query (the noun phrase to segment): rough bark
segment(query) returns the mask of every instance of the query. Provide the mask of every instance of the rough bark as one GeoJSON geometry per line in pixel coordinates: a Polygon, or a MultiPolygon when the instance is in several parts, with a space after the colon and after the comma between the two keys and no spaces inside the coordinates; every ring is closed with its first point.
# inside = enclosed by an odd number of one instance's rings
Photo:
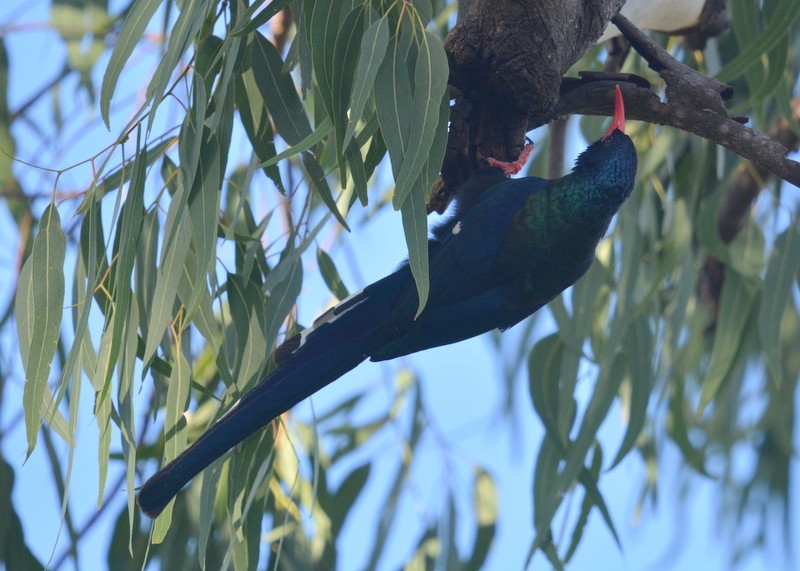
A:
{"type": "MultiPolygon", "coordinates": [[[[442,177],[445,189],[458,188],[481,163],[484,157],[515,158],[521,149],[530,118],[537,118],[544,122],[558,101],[562,75],[595,43],[612,17],[623,4],[624,0],[474,0],[460,16],[459,21],[445,42],[450,68],[450,84],[454,89],[456,102],[451,114],[451,126],[442,177]]],[[[438,198],[446,205],[446,196],[438,198]]]]}
{"type": "MultiPolygon", "coordinates": [[[[613,83],[622,83],[628,118],[675,127],[708,139],[729,149],[764,169],[796,185],[800,185],[800,164],[787,158],[785,145],[743,125],[743,119],[730,117],[723,102],[732,94],[731,88],[680,63],[618,14],[612,19],[633,47],[666,82],[666,102],[654,94],[645,80],[630,75],[609,73],[584,74],[581,79],[562,79],[562,74],[590,48],[622,4],[622,0],[472,0],[445,42],[451,69],[450,82],[455,103],[451,110],[451,123],[441,181],[434,190],[428,210],[441,212],[448,204],[452,194],[489,157],[511,160],[521,151],[526,131],[571,113],[609,115],[613,108],[613,83]]],[[[718,0],[708,0],[705,15],[715,15],[703,32],[723,30],[727,17],[718,0]]]]}

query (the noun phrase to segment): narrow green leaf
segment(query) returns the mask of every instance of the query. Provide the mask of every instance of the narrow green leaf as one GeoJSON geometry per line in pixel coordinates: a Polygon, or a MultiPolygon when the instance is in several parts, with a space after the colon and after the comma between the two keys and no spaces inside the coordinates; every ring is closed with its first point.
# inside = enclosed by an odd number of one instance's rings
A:
{"type": "Polygon", "coordinates": [[[111,434],[110,423],[112,412],[112,405],[109,392],[105,391],[100,391],[95,394],[94,414],[98,428],[99,439],[98,440],[98,470],[99,476],[97,502],[98,509],[102,506],[103,496],[106,484],[110,454],[111,434]]]}
{"type": "Polygon", "coordinates": [[[269,349],[265,337],[265,309],[264,302],[260,289],[252,282],[234,274],[228,274],[227,287],[232,322],[236,335],[235,355],[233,373],[239,391],[243,391],[257,381],[265,367],[269,349]]]}
{"type": "Polygon", "coordinates": [[[348,108],[350,104],[353,82],[359,55],[361,40],[363,36],[364,11],[363,6],[358,6],[353,10],[347,13],[341,23],[334,45],[331,66],[333,70],[331,77],[332,115],[336,136],[336,147],[340,165],[340,171],[344,173],[342,158],[347,145],[344,144],[344,139],[349,123],[356,121],[352,117],[348,117],[348,108]]]}
{"type": "Polygon", "coordinates": [[[199,538],[198,536],[199,553],[203,554],[200,559],[201,569],[205,570],[207,568],[205,554],[208,553],[208,546],[214,515],[217,493],[220,487],[220,483],[223,467],[223,462],[213,462],[209,467],[204,470],[202,480],[200,497],[199,516],[199,538]]]}
{"type": "Polygon", "coordinates": [[[303,160],[303,166],[307,174],[307,179],[329,210],[343,227],[348,231],[350,230],[334,199],[323,170],[319,164],[315,157],[306,152],[302,154],[303,160]]]}
{"type": "Polygon", "coordinates": [[[230,458],[228,474],[228,508],[234,527],[235,537],[233,546],[233,555],[234,569],[244,571],[256,568],[259,557],[259,547],[262,542],[261,526],[265,509],[263,502],[267,492],[265,483],[272,474],[272,463],[274,456],[273,437],[270,431],[262,431],[257,438],[250,439],[234,450],[230,458]]]}
{"type": "Polygon", "coordinates": [[[18,320],[22,322],[22,331],[18,328],[25,371],[25,385],[23,393],[23,405],[28,446],[27,457],[31,454],[35,446],[40,425],[42,408],[48,392],[47,387],[51,365],[57,347],[64,302],[64,264],[66,245],[66,239],[61,227],[59,214],[55,206],[51,203],[43,213],[39,223],[39,230],[33,244],[33,250],[25,265],[29,270],[22,272],[17,297],[18,320]],[[25,338],[29,340],[24,349],[22,343],[25,338]],[[26,281],[21,279],[30,276],[26,281]]]}
{"type": "Polygon", "coordinates": [[[495,536],[499,512],[499,498],[496,484],[490,475],[482,469],[476,469],[473,490],[473,499],[475,515],[477,526],[474,543],[473,552],[469,560],[464,565],[465,571],[477,571],[483,568],[495,536]]]}
{"type": "Polygon", "coordinates": [[[96,366],[95,378],[100,382],[100,389],[95,385],[95,390],[105,390],[110,385],[111,377],[120,352],[132,292],[131,278],[144,212],[144,191],[146,174],[145,169],[147,162],[147,149],[139,147],[141,143],[141,133],[137,133],[137,146],[136,159],[132,167],[134,171],[123,208],[115,244],[119,251],[114,253],[117,260],[115,267],[112,296],[113,302],[113,317],[106,320],[106,331],[111,331],[107,344],[101,344],[101,349],[96,366]]]}
{"type": "Polygon", "coordinates": [[[441,42],[426,30],[418,54],[415,67],[415,83],[413,99],[412,121],[410,127],[402,164],[396,179],[396,185],[393,204],[396,209],[401,206],[411,190],[411,185],[418,177],[428,159],[439,121],[440,103],[447,87],[449,72],[447,57],[441,42]]]}
{"type": "Polygon", "coordinates": [[[582,471],[581,481],[586,491],[579,515],[574,527],[569,546],[564,556],[564,562],[568,563],[574,554],[579,544],[585,528],[588,522],[588,517],[593,506],[598,505],[606,520],[619,548],[620,543],[604,501],[597,486],[597,482],[602,466],[602,449],[597,442],[593,448],[594,452],[590,468],[582,471]]]}
{"type": "Polygon", "coordinates": [[[202,294],[207,291],[206,276],[211,271],[216,260],[216,246],[221,190],[223,176],[221,151],[216,135],[209,132],[202,143],[198,171],[188,199],[188,209],[192,224],[191,229],[197,258],[196,273],[192,280],[193,290],[187,308],[187,319],[193,319],[202,294]]]}
{"type": "MultiPolygon", "coordinates": [[[[557,446],[549,437],[544,436],[540,446],[535,465],[533,484],[533,523],[538,535],[543,534],[542,543],[546,540],[543,538],[549,534],[550,523],[560,501],[558,494],[558,467],[562,457],[557,450],[557,446]]],[[[528,554],[532,556],[535,548],[528,554]]]]}
{"type": "Polygon", "coordinates": [[[368,204],[368,178],[364,162],[361,153],[355,139],[350,141],[345,150],[345,157],[352,177],[354,190],[362,205],[365,206],[368,204]]]}
{"type": "Polygon", "coordinates": [[[363,490],[369,478],[372,465],[366,462],[349,473],[336,491],[333,500],[334,511],[330,515],[332,522],[332,530],[339,531],[347,515],[360,497],[363,490]]]}
{"type": "Polygon", "coordinates": [[[534,408],[542,421],[548,437],[552,439],[554,444],[562,446],[566,444],[559,432],[558,425],[559,402],[562,396],[572,399],[572,394],[566,395],[560,395],[561,362],[564,351],[564,346],[557,332],[539,340],[534,346],[529,355],[528,362],[529,390],[534,408]]]}
{"type": "Polygon", "coordinates": [[[782,364],[780,334],[781,322],[789,300],[794,282],[800,268],[800,227],[796,222],[779,236],[775,243],[767,268],[762,295],[762,304],[758,317],[758,327],[762,350],[764,351],[768,368],[775,382],[780,384],[784,378],[782,364]]]}
{"type": "Polygon", "coordinates": [[[715,396],[727,376],[739,347],[748,317],[757,292],[753,285],[735,271],[729,270],[726,274],[720,298],[719,315],[709,366],[703,384],[697,415],[698,419],[715,396]]]}
{"type": "Polygon", "coordinates": [[[119,78],[125,65],[142,36],[150,21],[163,0],[136,0],[132,5],[115,40],[113,49],[103,77],[100,96],[100,107],[101,115],[107,128],[110,128],[110,104],[119,78]]]}
{"type": "MultiPolygon", "coordinates": [[[[188,215],[185,209],[179,214],[174,214],[176,232],[174,241],[169,249],[163,247],[161,259],[153,295],[152,310],[148,320],[146,345],[143,360],[147,364],[153,356],[172,318],[173,306],[176,296],[182,269],[192,238],[186,228],[189,224],[188,215]]],[[[173,210],[172,202],[169,211],[173,210]]]]}
{"type": "Polygon", "coordinates": [[[322,276],[330,292],[340,301],[348,297],[349,293],[340,276],[332,259],[326,252],[317,247],[317,262],[322,276]]]}
{"type": "Polygon", "coordinates": [[[201,28],[205,23],[211,9],[215,3],[211,0],[186,0],[181,6],[180,14],[172,28],[167,48],[148,86],[146,93],[147,100],[151,102],[148,130],[152,128],[158,106],[165,96],[167,87],[180,60],[198,35],[201,28]]]}
{"type": "MultiPolygon", "coordinates": [[[[191,380],[191,366],[179,349],[175,356],[175,361],[168,382],[164,426],[165,443],[164,448],[164,464],[168,463],[179,455],[187,447],[187,440],[186,419],[184,413],[189,403],[191,380]]],[[[153,531],[153,543],[160,543],[164,538],[171,524],[173,499],[156,520],[153,531]]],[[[176,343],[175,348],[180,347],[180,343],[176,343]]]]}
{"type": "Polygon", "coordinates": [[[411,192],[401,207],[402,220],[406,241],[409,251],[409,265],[415,280],[419,301],[419,305],[415,317],[419,316],[426,305],[429,293],[429,286],[428,234],[426,205],[421,192],[411,192]]]}
{"type": "Polygon", "coordinates": [[[729,246],[728,264],[736,271],[746,278],[760,279],[765,265],[765,238],[762,229],[751,220],[736,236],[729,246]]]}
{"type": "Polygon", "coordinates": [[[347,146],[354,134],[357,125],[362,116],[367,101],[371,92],[380,67],[386,54],[389,42],[389,23],[386,17],[377,19],[367,30],[362,38],[351,101],[350,118],[344,138],[343,145],[347,146]]]}
{"type": "Polygon", "coordinates": [[[410,42],[406,28],[401,27],[399,40],[390,41],[386,56],[378,71],[375,83],[375,101],[377,114],[382,136],[389,153],[393,172],[396,180],[404,159],[411,119],[414,112],[414,100],[403,48],[399,41],[410,42]]]}
{"type": "Polygon", "coordinates": [[[333,96],[333,83],[336,70],[333,56],[337,38],[342,31],[339,26],[341,17],[347,7],[345,2],[323,2],[304,0],[303,4],[304,12],[307,18],[307,31],[306,35],[313,64],[314,73],[317,83],[319,97],[328,115],[336,125],[335,106],[333,96]]]}
{"type": "Polygon", "coordinates": [[[180,175],[184,189],[194,189],[194,183],[200,164],[201,151],[206,133],[204,126],[207,104],[205,82],[200,74],[194,74],[192,97],[192,104],[184,118],[179,138],[180,175]]]}
{"type": "Polygon", "coordinates": [[[617,548],[622,550],[622,544],[605,500],[602,495],[598,486],[599,476],[599,472],[602,462],[602,450],[599,443],[595,443],[595,448],[596,453],[593,461],[591,473],[586,467],[582,468],[578,480],[586,491],[586,496],[598,509],[607,527],[615,541],[617,548]]]}
{"type": "Polygon", "coordinates": [[[17,331],[17,335],[19,342],[19,350],[23,366],[27,371],[28,367],[28,358],[31,347],[31,341],[33,334],[35,319],[35,308],[33,296],[33,281],[32,270],[33,264],[26,262],[22,267],[19,276],[17,290],[15,296],[15,311],[17,331]]]}
{"type": "Polygon", "coordinates": [[[288,4],[290,0],[274,0],[260,12],[256,13],[267,0],[260,0],[255,2],[243,13],[230,33],[231,36],[244,36],[255,31],[267,22],[288,4]]]}
{"type": "MultiPolygon", "coordinates": [[[[134,279],[134,289],[141,315],[147,316],[152,315],[152,303],[158,274],[157,269],[158,243],[160,226],[158,212],[154,209],[146,212],[143,220],[141,233],[136,255],[134,279]]],[[[148,336],[148,320],[144,319],[140,321],[141,335],[145,340],[148,336]]]]}
{"type": "Polygon", "coordinates": [[[752,65],[758,63],[762,55],[775,46],[791,29],[796,19],[800,14],[800,4],[794,0],[781,0],[775,11],[776,16],[771,19],[756,41],[743,45],[739,54],[724,67],[717,75],[717,79],[722,82],[727,82],[736,78],[752,65]]]}
{"type": "Polygon", "coordinates": [[[627,415],[627,428],[621,445],[612,463],[612,469],[620,462],[634,446],[647,417],[647,408],[653,382],[652,363],[653,345],[653,335],[650,329],[647,316],[641,313],[626,327],[625,346],[625,352],[628,362],[630,393],[628,400],[627,415]]]}
{"type": "Polygon", "coordinates": [[[297,257],[292,261],[286,260],[289,264],[286,279],[270,287],[266,292],[268,296],[266,308],[265,345],[269,351],[276,344],[278,333],[282,324],[294,306],[302,288],[302,280],[303,272],[301,260],[297,257]]]}
{"type": "Polygon", "coordinates": [[[584,464],[586,456],[594,443],[600,426],[605,419],[616,395],[625,372],[625,361],[618,354],[611,366],[601,370],[591,399],[582,420],[577,436],[567,450],[563,467],[551,485],[555,488],[549,505],[542,510],[537,510],[538,514],[536,521],[536,536],[529,551],[529,558],[548,541],[550,524],[563,497],[585,468],[584,464]]]}
{"type": "Polygon", "coordinates": [[[3,541],[11,548],[8,553],[4,555],[3,560],[8,569],[45,569],[44,565],[37,560],[25,539],[24,529],[14,502],[12,498],[15,478],[13,466],[0,457],[0,511],[3,515],[3,530],[4,534],[3,541]]]}
{"type": "Polygon", "coordinates": [[[136,459],[137,435],[135,421],[135,405],[136,387],[134,381],[134,375],[137,356],[139,313],[135,297],[131,299],[128,317],[125,324],[125,339],[120,355],[118,371],[119,380],[117,397],[119,410],[119,418],[120,444],[126,469],[126,486],[128,507],[129,529],[128,547],[129,553],[133,556],[133,547],[134,519],[136,512],[136,459]]]}
{"type": "Polygon", "coordinates": [[[300,153],[303,153],[315,145],[319,143],[333,131],[333,123],[327,116],[316,128],[312,133],[297,144],[290,147],[284,151],[256,166],[263,168],[269,167],[275,165],[280,161],[300,153]]]}
{"type": "Polygon", "coordinates": [[[296,145],[313,133],[309,122],[290,75],[283,71],[283,61],[274,46],[262,35],[256,32],[252,48],[251,57],[253,73],[259,89],[274,121],[276,130],[289,145],[296,145]]]}

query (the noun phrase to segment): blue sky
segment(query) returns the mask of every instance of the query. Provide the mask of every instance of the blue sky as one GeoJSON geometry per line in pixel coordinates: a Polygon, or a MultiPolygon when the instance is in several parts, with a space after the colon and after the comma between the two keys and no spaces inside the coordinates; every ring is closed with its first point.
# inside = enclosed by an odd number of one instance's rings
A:
{"type": "MultiPolygon", "coordinates": [[[[468,497],[472,464],[483,466],[496,478],[500,500],[500,527],[487,569],[518,569],[522,564],[532,537],[531,476],[543,429],[529,401],[524,370],[518,375],[513,388],[514,414],[500,419],[504,396],[502,365],[490,339],[486,336],[384,364],[365,364],[311,398],[318,415],[349,394],[368,388],[370,397],[357,415],[365,419],[386,407],[392,396],[393,378],[405,368],[418,374],[425,405],[435,429],[428,432],[418,454],[408,491],[403,497],[401,522],[381,568],[393,569],[405,559],[432,512],[443,509],[448,486],[468,497]]],[[[678,453],[665,443],[657,506],[648,505],[637,518],[634,512],[646,471],[635,452],[612,471],[604,473],[601,485],[624,546],[621,554],[598,514],[594,511],[571,569],[726,570],[731,546],[725,528],[717,521],[720,497],[716,481],[694,477],[679,465],[678,453]],[[681,489],[691,477],[691,486],[681,500],[681,489]]],[[[60,506],[43,443],[24,464],[24,428],[21,420],[22,378],[12,331],[6,330],[0,341],[5,359],[16,359],[18,374],[8,380],[0,407],[1,454],[15,469],[14,504],[22,520],[28,541],[42,562],[62,552],[67,544],[60,528],[60,506]]],[[[42,0],[0,2],[0,26],[12,59],[10,105],[15,109],[61,69],[59,37],[48,28],[49,4],[42,0]]],[[[72,79],[59,91],[60,112],[49,96],[31,110],[39,125],[50,126],[54,112],[64,115],[64,134],[53,145],[41,145],[31,125],[23,122],[15,128],[20,157],[47,166],[63,166],[90,156],[111,143],[127,117],[122,112],[113,116],[112,133],[96,126],[86,136],[76,137],[86,124],[97,124],[98,113],[72,79]]],[[[336,245],[331,252],[352,291],[388,273],[405,255],[399,215],[386,210],[366,224],[354,224],[352,240],[347,246],[336,245]]],[[[341,548],[342,560],[356,568],[365,562],[364,537],[372,535],[374,516],[381,511],[388,479],[402,457],[401,441],[385,436],[368,456],[376,459],[368,492],[348,522],[341,548]]],[[[70,503],[78,526],[94,513],[97,494],[96,431],[92,414],[91,387],[87,384],[82,395],[70,503]]],[[[0,251],[0,298],[5,304],[12,293],[18,239],[6,209],[0,209],[0,240],[9,246],[0,251]]],[[[300,309],[301,322],[307,323],[329,303],[329,296],[316,272],[312,253],[305,262],[306,278],[300,309]]],[[[133,101],[144,90],[156,53],[131,61],[114,102],[133,101]]],[[[97,525],[84,541],[81,563],[84,569],[101,569],[114,518],[106,518],[108,523],[97,525]]],[[[52,188],[52,177],[19,164],[16,171],[27,189],[47,195],[52,188]]],[[[608,457],[620,442],[624,428],[619,409],[615,408],[601,433],[608,457]]],[[[740,567],[746,571],[779,568],[786,564],[779,546],[771,546],[764,557],[751,557],[740,567]]],[[[89,181],[90,171],[85,167],[67,173],[59,183],[59,190],[82,189],[89,181]]],[[[160,111],[161,126],[176,124],[176,114],[165,108],[160,111]]],[[[307,401],[296,408],[297,417],[311,419],[311,405],[307,401]]],[[[589,380],[580,383],[577,397],[585,403],[590,387],[589,380]]],[[[247,156],[247,142],[240,137],[233,145],[239,156],[247,156]]],[[[390,188],[385,169],[375,184],[380,192],[390,188]]],[[[112,462],[108,482],[116,482],[121,466],[112,462]]],[[[75,204],[66,204],[61,214],[67,226],[75,204]]],[[[532,569],[550,569],[540,554],[536,556],[532,569]]],[[[795,484],[793,513],[798,513],[800,492],[795,484]]],[[[65,462],[68,448],[57,441],[57,452],[65,462]]],[[[503,342],[514,344],[515,330],[505,333],[503,342]]],[[[550,323],[546,314],[540,318],[543,335],[550,323]]],[[[458,535],[461,546],[470,543],[469,533],[458,535]]],[[[578,511],[581,495],[572,500],[571,513],[578,511]]],[[[319,240],[327,249],[332,229],[319,240]]],[[[105,60],[94,71],[97,86],[105,60]]],[[[748,469],[748,455],[742,452],[742,470],[748,469]]],[[[110,500],[121,506],[126,497],[122,494],[110,500]]],[[[573,154],[581,145],[573,131],[573,154]]],[[[269,197],[256,207],[270,209],[269,197]]],[[[349,220],[361,220],[361,214],[354,210],[349,220]]],[[[103,324],[93,323],[97,336],[103,324]]],[[[111,450],[118,450],[116,435],[111,450]]]]}

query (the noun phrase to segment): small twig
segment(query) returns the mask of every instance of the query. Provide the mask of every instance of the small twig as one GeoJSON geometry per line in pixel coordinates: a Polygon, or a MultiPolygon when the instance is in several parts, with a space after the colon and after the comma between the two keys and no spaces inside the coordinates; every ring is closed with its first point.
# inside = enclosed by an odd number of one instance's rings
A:
{"type": "Polygon", "coordinates": [[[733,96],[733,88],[714,79],[703,75],[675,59],[659,45],[647,36],[619,12],[611,20],[630,43],[637,53],[648,63],[649,67],[660,74],[667,71],[679,74],[695,85],[707,90],[711,94],[717,94],[716,101],[712,101],[713,108],[718,108],[727,116],[720,98],[726,100],[733,96]]]}

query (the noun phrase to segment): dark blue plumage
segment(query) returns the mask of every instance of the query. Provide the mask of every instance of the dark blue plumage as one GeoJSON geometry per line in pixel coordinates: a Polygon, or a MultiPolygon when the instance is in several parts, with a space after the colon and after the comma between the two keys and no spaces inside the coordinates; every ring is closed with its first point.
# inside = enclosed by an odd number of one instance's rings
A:
{"type": "Polygon", "coordinates": [[[489,167],[476,172],[458,195],[450,217],[433,229],[430,245],[430,295],[423,313],[415,320],[418,303],[416,288],[407,264],[324,313],[311,327],[286,341],[275,353],[276,369],[242,398],[181,455],[144,483],[137,501],[144,512],[154,518],[189,480],[221,455],[279,415],[367,359],[379,361],[466,339],[497,328],[503,331],[526,318],[580,278],[591,265],[597,243],[605,233],[614,214],[632,190],[636,169],[636,154],[630,139],[624,133],[624,112],[618,87],[615,116],[608,133],[579,156],[573,173],[553,181],[531,177],[509,181],[504,174],[518,170],[518,164],[508,169],[489,167]]]}

